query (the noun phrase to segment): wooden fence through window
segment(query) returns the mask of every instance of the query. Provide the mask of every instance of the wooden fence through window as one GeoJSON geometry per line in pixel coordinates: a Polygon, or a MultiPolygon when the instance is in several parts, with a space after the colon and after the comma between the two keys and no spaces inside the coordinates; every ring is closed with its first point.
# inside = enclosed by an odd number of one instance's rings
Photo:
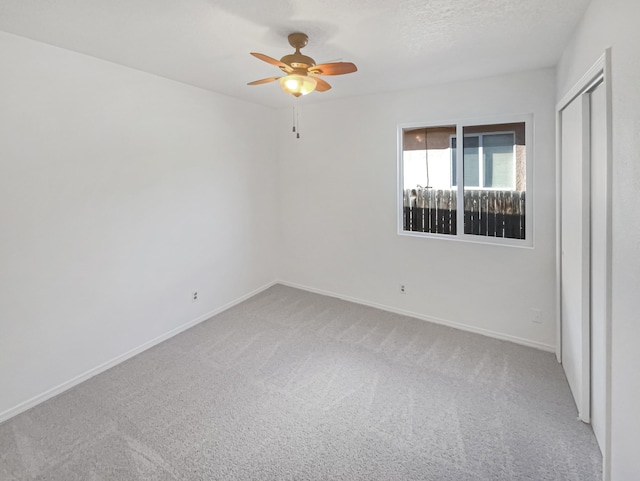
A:
{"type": "MultiPolygon", "coordinates": [[[[514,191],[480,190],[464,189],[464,233],[485,236],[519,239],[525,239],[525,192],[514,191]]],[[[403,229],[407,231],[424,232],[455,235],[457,231],[457,190],[437,190],[429,188],[417,188],[404,190],[403,229]]]]}

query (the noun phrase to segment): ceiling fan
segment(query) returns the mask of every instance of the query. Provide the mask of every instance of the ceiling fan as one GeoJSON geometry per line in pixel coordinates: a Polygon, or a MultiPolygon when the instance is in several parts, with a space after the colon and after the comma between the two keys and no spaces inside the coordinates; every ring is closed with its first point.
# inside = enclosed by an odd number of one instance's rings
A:
{"type": "Polygon", "coordinates": [[[288,36],[289,44],[296,49],[293,54],[286,55],[279,60],[260,53],[250,52],[255,57],[280,68],[287,75],[279,77],[271,77],[250,82],[247,85],[257,85],[272,82],[278,80],[284,91],[297,97],[308,94],[313,91],[324,92],[331,89],[331,85],[318,76],[324,76],[339,75],[352,73],[357,71],[355,64],[348,62],[334,62],[316,65],[314,59],[301,53],[300,50],[308,44],[308,36],[303,33],[293,33],[288,36]]]}

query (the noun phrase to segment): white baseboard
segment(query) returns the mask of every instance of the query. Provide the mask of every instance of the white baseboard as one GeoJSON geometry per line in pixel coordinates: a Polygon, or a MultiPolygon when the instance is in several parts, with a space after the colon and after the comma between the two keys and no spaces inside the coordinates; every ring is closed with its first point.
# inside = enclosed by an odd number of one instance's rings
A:
{"type": "Polygon", "coordinates": [[[437,318],[406,310],[340,294],[282,280],[278,280],[276,283],[318,294],[329,296],[394,313],[404,315],[426,321],[493,338],[503,340],[549,352],[556,352],[556,346],[547,344],[477,327],[444,319],[437,318]]]}
{"type": "Polygon", "coordinates": [[[194,326],[246,300],[276,284],[276,280],[271,282],[248,293],[214,310],[204,314],[153,339],[135,348],[89,370],[63,383],[13,407],[0,413],[0,423],[5,421],[51,398],[114,366],[123,362],[148,349],[194,326]]]}

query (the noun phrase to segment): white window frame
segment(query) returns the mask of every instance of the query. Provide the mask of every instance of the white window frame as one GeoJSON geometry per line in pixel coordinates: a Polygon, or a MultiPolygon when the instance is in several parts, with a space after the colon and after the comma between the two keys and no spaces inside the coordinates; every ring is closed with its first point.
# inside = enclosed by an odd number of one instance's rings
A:
{"type": "MultiPolygon", "coordinates": [[[[535,163],[533,146],[534,122],[532,113],[509,115],[438,121],[428,121],[399,124],[397,128],[397,232],[399,236],[414,237],[460,242],[466,242],[526,248],[534,248],[535,227],[534,222],[535,217],[534,208],[535,191],[534,172],[535,163]],[[464,127],[476,127],[484,125],[494,125],[516,123],[525,122],[525,157],[526,161],[525,210],[525,239],[514,239],[468,234],[464,234],[464,215],[457,215],[456,235],[426,232],[404,231],[403,226],[404,204],[403,135],[406,130],[447,126],[456,126],[456,138],[464,138],[464,127]]],[[[463,172],[463,142],[457,142],[456,151],[457,173],[456,187],[452,187],[457,193],[457,207],[464,206],[464,188],[457,188],[464,185],[463,172]]],[[[458,213],[464,212],[464,208],[457,208],[458,213]]]]}
{"type": "MultiPolygon", "coordinates": [[[[484,146],[484,136],[491,135],[498,135],[511,134],[513,137],[513,157],[514,167],[510,190],[514,190],[516,186],[516,178],[517,174],[516,163],[516,146],[515,142],[516,134],[512,129],[511,131],[501,131],[481,132],[465,134],[464,138],[475,137],[479,137],[478,148],[478,155],[479,153],[478,164],[479,179],[484,185],[485,179],[484,175],[485,169],[485,161],[483,148],[484,146]]],[[[451,151],[451,177],[453,183],[453,139],[457,139],[456,135],[451,135],[450,138],[449,144],[451,151]]],[[[503,188],[481,186],[483,185],[475,186],[468,185],[464,187],[472,188],[476,188],[484,190],[506,190],[503,188]]],[[[453,189],[457,188],[457,185],[451,185],[452,190],[453,189]]],[[[456,148],[456,160],[457,160],[457,146],[456,148]]],[[[458,163],[457,161],[456,162],[456,169],[458,163]]]]}

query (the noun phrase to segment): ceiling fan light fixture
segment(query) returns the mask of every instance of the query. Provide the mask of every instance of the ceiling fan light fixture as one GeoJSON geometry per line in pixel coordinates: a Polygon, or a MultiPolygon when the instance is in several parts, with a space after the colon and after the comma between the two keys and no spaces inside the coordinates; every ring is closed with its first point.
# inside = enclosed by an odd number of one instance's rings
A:
{"type": "Polygon", "coordinates": [[[314,59],[300,53],[300,49],[307,45],[308,38],[306,34],[298,32],[288,35],[289,44],[296,49],[293,54],[286,55],[279,60],[261,53],[251,52],[251,55],[263,61],[279,68],[287,76],[266,78],[247,83],[250,85],[258,85],[272,82],[279,79],[280,84],[283,91],[296,97],[310,93],[314,91],[321,92],[326,92],[332,88],[330,84],[320,77],[349,74],[357,71],[356,65],[350,62],[331,62],[317,65],[314,59]]]}
{"type": "Polygon", "coordinates": [[[280,84],[284,92],[289,93],[297,97],[307,94],[315,90],[317,83],[315,78],[305,75],[290,74],[280,79],[280,84]]]}

